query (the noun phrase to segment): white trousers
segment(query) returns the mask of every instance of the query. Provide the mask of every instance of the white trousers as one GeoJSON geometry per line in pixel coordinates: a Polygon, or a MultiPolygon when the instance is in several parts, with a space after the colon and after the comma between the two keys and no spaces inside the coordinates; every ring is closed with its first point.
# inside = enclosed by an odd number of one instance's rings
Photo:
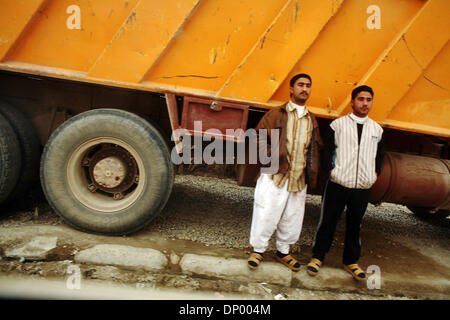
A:
{"type": "Polygon", "coordinates": [[[266,174],[261,174],[257,181],[254,197],[254,204],[252,221],[250,235],[250,244],[256,252],[264,253],[267,248],[270,239],[276,229],[276,246],[277,250],[284,254],[288,254],[290,245],[297,242],[301,232],[304,215],[306,198],[306,186],[301,192],[288,192],[287,189],[288,180],[281,189],[275,185],[270,177],[266,174]]]}

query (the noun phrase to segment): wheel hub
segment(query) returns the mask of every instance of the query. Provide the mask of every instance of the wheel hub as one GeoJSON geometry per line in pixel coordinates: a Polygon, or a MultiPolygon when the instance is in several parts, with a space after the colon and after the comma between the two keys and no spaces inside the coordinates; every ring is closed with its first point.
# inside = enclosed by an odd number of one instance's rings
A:
{"type": "Polygon", "coordinates": [[[125,178],[127,168],[124,164],[119,158],[115,157],[108,157],[99,161],[94,167],[93,172],[93,176],[96,183],[106,188],[111,189],[116,187],[120,185],[125,178]]]}
{"type": "Polygon", "coordinates": [[[138,168],[135,160],[130,153],[121,147],[113,145],[105,145],[91,156],[86,157],[83,161],[83,166],[88,167],[89,175],[89,179],[92,183],[89,185],[89,189],[94,192],[98,189],[114,195],[114,199],[121,199],[123,195],[122,194],[132,187],[132,186],[138,179],[138,168]]]}

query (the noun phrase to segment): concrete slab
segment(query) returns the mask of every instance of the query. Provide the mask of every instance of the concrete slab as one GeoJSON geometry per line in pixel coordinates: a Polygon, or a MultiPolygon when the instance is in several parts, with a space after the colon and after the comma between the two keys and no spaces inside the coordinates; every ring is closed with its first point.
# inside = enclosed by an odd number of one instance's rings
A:
{"type": "Polygon", "coordinates": [[[8,249],[5,252],[5,256],[9,258],[16,258],[31,261],[45,260],[49,252],[56,247],[57,243],[57,237],[38,236],[34,238],[24,245],[20,247],[8,249]]]}
{"type": "Polygon", "coordinates": [[[75,255],[75,262],[80,263],[106,265],[110,265],[135,269],[143,269],[151,271],[164,269],[168,263],[168,260],[164,254],[157,250],[149,248],[138,248],[130,246],[105,244],[97,245],[91,248],[81,251],[75,255]]]}
{"type": "Polygon", "coordinates": [[[308,275],[306,271],[306,266],[302,266],[302,270],[294,274],[293,279],[296,287],[306,288],[320,290],[353,290],[359,288],[366,288],[366,282],[358,282],[353,279],[345,270],[323,266],[320,271],[317,275],[313,277],[308,275]]]}
{"type": "MultiPolygon", "coordinates": [[[[440,263],[432,266],[437,269],[430,273],[420,272],[412,265],[411,270],[393,270],[386,264],[382,265],[380,277],[380,289],[370,289],[367,282],[357,282],[340,267],[326,265],[322,267],[317,277],[310,277],[306,272],[306,266],[302,265],[301,270],[297,273],[292,272],[278,262],[263,261],[258,270],[252,271],[248,269],[245,258],[237,259],[227,259],[217,253],[216,247],[210,250],[203,248],[201,253],[187,251],[185,246],[169,246],[170,242],[165,240],[163,245],[167,245],[167,259],[162,252],[161,246],[154,246],[156,242],[149,242],[147,237],[143,240],[138,241],[131,237],[118,237],[112,238],[117,245],[95,245],[109,241],[107,237],[85,234],[65,226],[53,226],[40,225],[33,227],[28,226],[9,228],[0,227],[0,249],[3,259],[0,263],[5,264],[5,258],[34,258],[31,254],[25,256],[26,249],[39,247],[49,249],[53,260],[67,260],[67,252],[63,250],[51,250],[52,246],[39,246],[43,238],[49,238],[59,246],[66,244],[70,245],[76,243],[80,247],[93,247],[78,253],[75,259],[76,263],[97,264],[107,265],[134,270],[139,269],[156,270],[171,273],[178,269],[174,265],[180,265],[180,269],[186,274],[197,275],[214,278],[241,281],[243,286],[252,287],[244,293],[254,294],[266,292],[263,286],[257,285],[265,282],[269,284],[280,284],[294,289],[314,291],[319,296],[320,292],[355,293],[371,296],[389,297],[394,299],[406,297],[417,299],[447,299],[450,295],[450,279],[446,268],[440,268],[440,263]],[[154,249],[143,249],[142,246],[148,246],[154,249]],[[147,253],[156,251],[155,255],[147,253]],[[86,256],[91,251],[90,258],[86,256]]],[[[34,255],[35,259],[42,260],[46,257],[34,255]]],[[[24,268],[22,272],[29,272],[35,269],[24,268]]],[[[105,271],[98,268],[97,272],[105,271]]]]}
{"type": "Polygon", "coordinates": [[[314,277],[309,276],[304,269],[293,275],[292,287],[302,288],[316,290],[323,290],[345,292],[353,292],[357,291],[364,294],[376,295],[391,294],[399,296],[408,296],[413,297],[415,292],[425,293],[431,296],[435,299],[447,299],[450,291],[450,281],[445,279],[440,279],[424,277],[409,277],[380,273],[378,280],[376,274],[367,271],[367,281],[355,281],[348,272],[342,269],[324,266],[320,270],[319,274],[314,277]]]}
{"type": "Polygon", "coordinates": [[[226,258],[202,255],[190,254],[185,254],[179,263],[183,273],[190,275],[194,274],[233,280],[249,282],[263,282],[282,285],[286,286],[290,286],[292,276],[292,272],[281,264],[273,262],[264,262],[255,270],[250,270],[247,265],[247,260],[242,259],[226,258]]]}

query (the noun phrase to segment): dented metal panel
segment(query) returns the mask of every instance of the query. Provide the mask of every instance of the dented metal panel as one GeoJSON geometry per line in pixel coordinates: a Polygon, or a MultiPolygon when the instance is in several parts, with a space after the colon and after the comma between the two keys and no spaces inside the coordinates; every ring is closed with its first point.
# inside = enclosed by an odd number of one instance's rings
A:
{"type": "Polygon", "coordinates": [[[383,126],[446,137],[450,136],[450,0],[273,0],[269,1],[251,0],[240,1],[220,0],[93,0],[0,0],[0,69],[39,74],[61,78],[152,91],[176,93],[269,108],[280,104],[289,99],[288,82],[295,73],[304,72],[312,74],[313,88],[309,103],[313,112],[322,117],[335,118],[349,112],[351,90],[359,84],[369,84],[375,91],[374,107],[371,116],[383,126]]]}

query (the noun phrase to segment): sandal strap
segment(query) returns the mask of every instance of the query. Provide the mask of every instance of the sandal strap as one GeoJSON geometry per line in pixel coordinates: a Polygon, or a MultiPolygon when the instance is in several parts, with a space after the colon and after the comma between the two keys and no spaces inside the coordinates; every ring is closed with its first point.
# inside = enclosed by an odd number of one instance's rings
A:
{"type": "Polygon", "coordinates": [[[312,266],[312,267],[316,266],[320,268],[322,265],[322,261],[319,260],[315,258],[312,258],[310,262],[309,261],[308,266],[312,266]]]}
{"type": "Polygon", "coordinates": [[[288,265],[293,266],[297,263],[299,262],[293,257],[289,254],[284,257],[280,259],[284,260],[287,264],[288,262],[288,265]]]}
{"type": "Polygon", "coordinates": [[[354,274],[358,275],[362,273],[364,273],[364,271],[360,268],[358,264],[349,264],[351,265],[347,265],[348,269],[350,269],[354,274]]]}
{"type": "Polygon", "coordinates": [[[263,259],[263,256],[261,254],[254,252],[253,252],[249,255],[251,256],[247,259],[250,260],[250,259],[254,261],[254,260],[258,260],[260,263],[263,259]]]}

